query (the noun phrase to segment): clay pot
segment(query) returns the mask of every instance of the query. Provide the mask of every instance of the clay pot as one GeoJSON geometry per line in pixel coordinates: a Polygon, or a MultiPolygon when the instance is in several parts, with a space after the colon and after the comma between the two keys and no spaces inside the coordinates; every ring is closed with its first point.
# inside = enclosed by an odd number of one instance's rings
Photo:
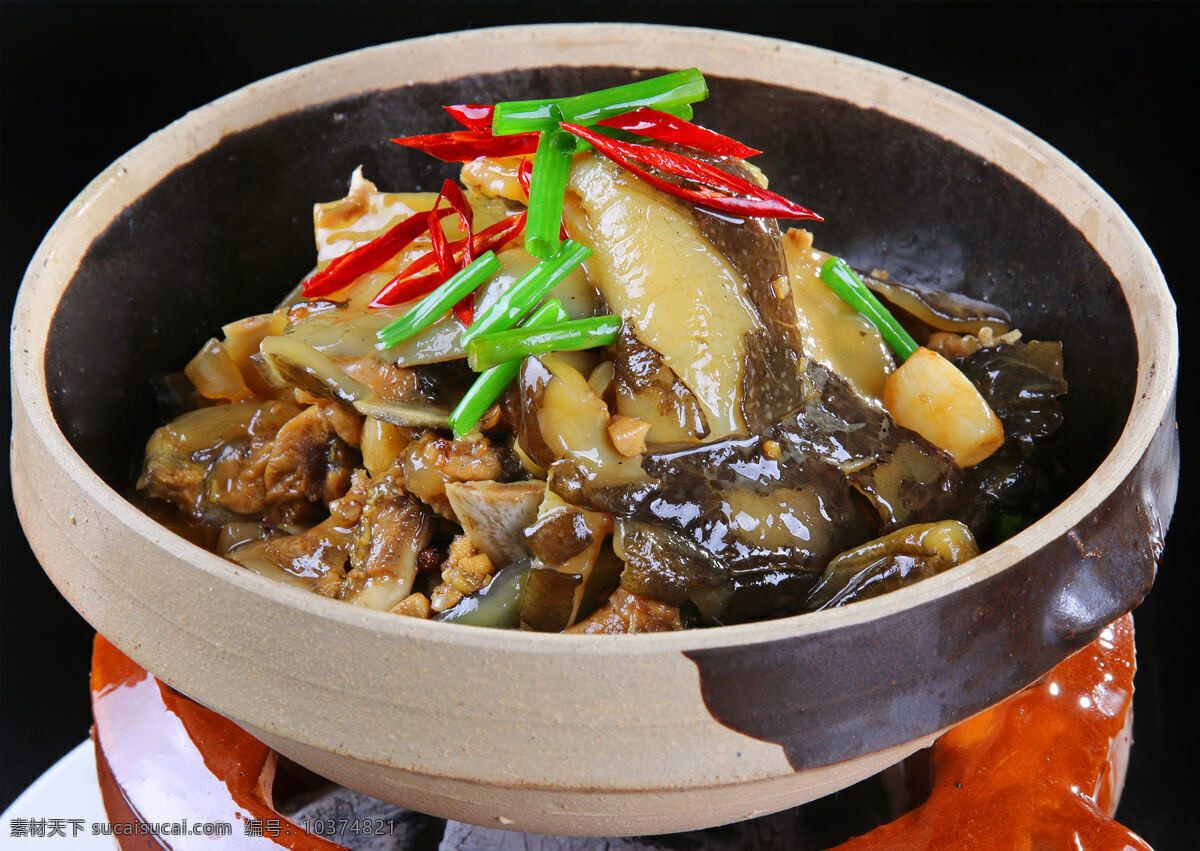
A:
{"type": "Polygon", "coordinates": [[[828,793],[901,758],[946,728],[1026,685],[1140,601],[1151,585],[1179,478],[1174,406],[1178,351],[1174,305],[1148,246],[1118,206],[1068,159],[1019,127],[963,97],[888,68],[801,45],[721,32],[633,24],[479,30],[381,46],[318,62],[251,85],[181,118],[115,162],[72,203],[47,236],[22,283],[13,335],[13,487],[27,535],[53,583],[95,628],[157,677],[240,724],[278,751],[341,783],[431,814],[542,833],[631,834],[699,828],[776,810],[828,793]],[[862,267],[885,267],[896,277],[949,287],[1008,306],[1027,339],[1063,339],[1070,388],[1062,437],[1070,449],[1055,508],[1033,525],[970,563],[891,595],[812,615],[684,633],[603,637],[530,634],[430,623],[355,608],[253,575],[161,528],[126,500],[145,438],[160,421],[151,378],[180,367],[223,322],[271,307],[314,263],[308,219],[312,202],[340,197],[356,164],[385,189],[433,189],[455,169],[387,143],[392,136],[449,128],[440,105],[567,94],[695,64],[707,74],[712,94],[699,120],[767,151],[758,161],[779,191],[823,213],[818,243],[862,267]]]}

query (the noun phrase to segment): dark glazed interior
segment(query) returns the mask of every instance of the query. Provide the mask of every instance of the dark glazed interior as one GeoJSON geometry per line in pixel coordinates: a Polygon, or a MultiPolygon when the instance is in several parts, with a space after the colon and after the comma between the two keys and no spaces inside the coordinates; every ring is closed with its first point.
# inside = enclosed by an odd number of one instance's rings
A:
{"type": "MultiPolygon", "coordinates": [[[[145,440],[162,416],[155,403],[154,377],[179,369],[224,322],[271,308],[313,264],[311,204],[341,197],[356,164],[384,190],[434,189],[457,168],[388,143],[391,136],[451,129],[440,105],[559,95],[628,81],[631,72],[617,68],[557,69],[512,72],[368,93],[289,114],[223,140],[217,147],[177,169],[120,215],[92,244],[60,303],[50,333],[45,362],[51,402],[57,421],[73,447],[115,490],[126,492],[145,440]]],[[[1063,339],[1070,390],[1060,440],[1070,448],[1057,497],[1066,498],[1113,447],[1131,408],[1136,372],[1136,346],[1128,308],[1112,273],[1079,232],[1037,194],[1009,174],[943,139],[892,117],[820,95],[752,82],[710,77],[711,99],[697,110],[698,120],[766,151],[757,161],[772,179],[772,187],[821,213],[827,221],[812,226],[819,246],[845,256],[856,266],[886,268],[895,279],[933,283],[1007,306],[1027,339],[1063,339]]]]}

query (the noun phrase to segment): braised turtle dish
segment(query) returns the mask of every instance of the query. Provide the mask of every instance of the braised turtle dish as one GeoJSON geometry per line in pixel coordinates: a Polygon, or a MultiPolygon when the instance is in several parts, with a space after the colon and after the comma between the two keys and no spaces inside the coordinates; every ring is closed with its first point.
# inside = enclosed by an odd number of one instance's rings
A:
{"type": "Polygon", "coordinates": [[[821,217],[768,189],[753,149],[690,121],[707,91],[700,71],[690,69],[572,98],[446,107],[462,130],[392,140],[462,166],[459,184],[448,179],[439,192],[384,193],[356,169],[345,198],[315,205],[316,269],[271,312],[231,322],[164,386],[173,388],[181,414],[150,436],[137,486],[140,502],[150,514],[244,568],[349,603],[406,616],[548,632],[631,633],[713,626],[805,613],[869,598],[952,568],[1021,528],[1047,508],[1055,467],[1051,435],[1062,422],[1063,354],[1060,342],[1026,341],[1002,307],[861,270],[821,251],[800,224],[821,217]]]}

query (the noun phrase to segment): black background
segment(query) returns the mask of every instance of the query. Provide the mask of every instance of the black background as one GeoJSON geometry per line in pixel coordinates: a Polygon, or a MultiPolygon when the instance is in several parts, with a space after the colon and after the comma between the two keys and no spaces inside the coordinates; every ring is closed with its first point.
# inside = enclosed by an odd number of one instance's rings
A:
{"type": "MultiPolygon", "coordinates": [[[[1186,265],[1195,242],[1195,104],[1198,98],[1195,41],[1200,34],[1200,6],[1185,4],[675,2],[607,3],[322,2],[198,3],[16,2],[0,1],[0,266],[8,315],[26,264],[57,215],[97,172],[146,136],[190,110],[245,84],[293,66],[368,45],[445,31],[515,23],[592,20],[661,22],[736,30],[805,42],[877,61],[949,87],[1013,119],[1075,160],[1126,209],[1155,252],[1178,302],[1183,351],[1178,414],[1184,441],[1184,470],[1180,495],[1157,585],[1137,613],[1139,664],[1134,757],[1119,817],[1159,849],[1189,847],[1200,832],[1197,769],[1194,606],[1200,584],[1188,554],[1197,542],[1187,436],[1196,419],[1197,398],[1189,382],[1195,346],[1188,333],[1197,312],[1197,296],[1186,265]]],[[[0,598],[0,808],[86,735],[90,628],[62,600],[38,567],[17,525],[9,487],[4,486],[0,598]]]]}

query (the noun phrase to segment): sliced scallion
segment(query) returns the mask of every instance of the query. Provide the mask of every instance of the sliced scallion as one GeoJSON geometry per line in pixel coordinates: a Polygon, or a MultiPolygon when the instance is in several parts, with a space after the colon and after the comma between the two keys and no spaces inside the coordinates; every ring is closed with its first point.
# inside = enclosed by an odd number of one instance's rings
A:
{"type": "Polygon", "coordinates": [[[464,347],[480,335],[510,329],[537,305],[554,286],[591,254],[591,249],[568,238],[562,242],[557,253],[553,257],[543,260],[504,292],[499,299],[476,317],[462,337],[464,347]]]}
{"type": "MultiPolygon", "coordinates": [[[[473,429],[481,417],[516,377],[520,369],[521,361],[511,360],[494,366],[481,373],[449,416],[449,423],[456,437],[461,437],[473,429]]],[[[567,320],[568,316],[558,299],[548,301],[531,314],[521,328],[534,329],[567,320]]]]}
{"type": "Polygon", "coordinates": [[[581,350],[611,344],[617,339],[622,323],[619,316],[607,315],[563,322],[541,328],[519,328],[478,336],[467,345],[468,363],[473,370],[480,371],[505,362],[518,360],[527,356],[559,351],[581,350]]]}
{"type": "Polygon", "coordinates": [[[496,105],[493,115],[492,132],[497,135],[554,129],[561,120],[587,126],[607,118],[642,107],[674,112],[684,106],[705,99],[708,94],[705,79],[698,69],[692,68],[624,85],[564,98],[503,102],[496,105]]]}
{"type": "Polygon", "coordinates": [[[493,251],[487,251],[427,295],[415,306],[400,318],[378,331],[376,335],[387,349],[409,339],[435,322],[461,300],[499,271],[501,264],[493,251]]]}
{"type": "Polygon", "coordinates": [[[884,340],[902,361],[906,360],[920,347],[917,343],[865,284],[859,278],[846,262],[840,258],[831,257],[821,266],[820,277],[827,286],[875,325],[884,340]]]}
{"type": "Polygon", "coordinates": [[[530,194],[525,232],[525,248],[528,253],[540,259],[551,258],[559,248],[564,195],[573,157],[579,140],[572,134],[557,128],[541,132],[530,182],[530,194]]]}

